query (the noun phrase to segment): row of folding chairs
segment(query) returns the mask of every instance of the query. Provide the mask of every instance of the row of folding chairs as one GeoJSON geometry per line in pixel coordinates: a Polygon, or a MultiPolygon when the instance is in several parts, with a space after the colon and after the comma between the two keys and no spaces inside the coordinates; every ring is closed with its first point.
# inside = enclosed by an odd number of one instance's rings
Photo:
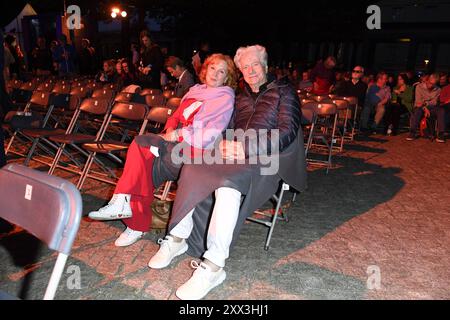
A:
{"type": "MultiPolygon", "coordinates": [[[[64,154],[75,166],[74,172],[80,173],[80,179],[78,185],[80,189],[86,179],[93,161],[97,163],[110,176],[116,178],[112,170],[95,157],[97,153],[106,154],[111,158],[120,161],[120,159],[113,154],[127,149],[128,144],[125,140],[124,134],[118,139],[109,138],[106,144],[99,143],[105,138],[108,131],[107,127],[114,123],[116,127],[126,123],[126,134],[141,134],[146,127],[148,123],[152,123],[152,129],[160,129],[175,109],[164,106],[151,107],[147,105],[134,102],[126,102],[109,99],[102,97],[93,97],[81,99],[75,95],[70,96],[68,100],[55,102],[56,98],[61,97],[52,93],[35,91],[26,107],[26,111],[42,112],[45,116],[42,127],[30,129],[18,130],[10,140],[7,149],[8,153],[16,135],[20,134],[32,142],[26,156],[25,164],[28,164],[37,148],[44,150],[51,158],[49,174],[53,174],[57,168],[71,169],[66,165],[61,167],[60,160],[64,154]],[[88,159],[82,170],[83,164],[69,153],[66,149],[67,145],[88,159]],[[70,119],[66,127],[54,125],[58,122],[58,116],[64,116],[70,119]],[[87,124],[94,124],[85,132],[79,131],[87,124]],[[49,122],[55,111],[59,111],[52,124],[49,122]],[[133,122],[142,121],[139,128],[133,127],[133,122]],[[67,102],[65,106],[61,106],[63,102],[67,102]]],[[[111,183],[110,179],[102,179],[111,183]]]]}

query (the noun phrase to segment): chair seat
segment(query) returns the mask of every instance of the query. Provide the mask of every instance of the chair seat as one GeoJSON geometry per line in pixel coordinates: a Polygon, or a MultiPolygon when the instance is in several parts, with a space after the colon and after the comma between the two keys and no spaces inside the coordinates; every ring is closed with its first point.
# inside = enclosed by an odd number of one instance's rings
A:
{"type": "Polygon", "coordinates": [[[37,129],[26,129],[22,130],[23,134],[27,135],[27,136],[35,138],[44,137],[48,137],[54,135],[62,135],[66,134],[64,129],[40,128],[35,128],[37,129]]]}
{"type": "Polygon", "coordinates": [[[115,151],[124,151],[128,149],[129,145],[129,143],[122,142],[110,140],[104,140],[106,141],[87,143],[83,144],[83,148],[91,152],[104,153],[109,153],[115,151]]]}
{"type": "Polygon", "coordinates": [[[51,140],[55,142],[62,143],[70,144],[75,143],[85,143],[89,142],[94,141],[96,137],[92,135],[80,134],[67,134],[69,135],[65,135],[51,136],[50,139],[51,140]]]}

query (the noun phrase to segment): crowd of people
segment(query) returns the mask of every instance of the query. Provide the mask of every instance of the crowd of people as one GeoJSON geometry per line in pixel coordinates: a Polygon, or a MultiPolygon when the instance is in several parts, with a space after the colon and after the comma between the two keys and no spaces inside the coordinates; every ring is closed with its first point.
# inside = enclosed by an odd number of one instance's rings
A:
{"type": "MultiPolygon", "coordinates": [[[[191,65],[174,56],[165,57],[159,46],[152,41],[148,32],[144,31],[140,34],[141,50],[133,45],[130,58],[104,61],[102,70],[94,77],[96,81],[106,84],[115,84],[121,88],[131,85],[157,89],[163,85],[162,73],[167,72],[176,82],[174,89],[175,95],[181,98],[181,104],[169,119],[161,133],[136,136],[128,151],[123,173],[116,186],[113,197],[105,207],[89,213],[90,218],[96,220],[123,219],[126,229],[115,242],[116,246],[122,247],[131,245],[143,237],[150,229],[152,217],[151,207],[155,189],[167,180],[177,180],[178,187],[167,235],[159,241],[160,248],[148,263],[149,268],[160,269],[167,267],[175,257],[186,252],[203,260],[193,265],[196,269],[191,278],[175,292],[180,299],[200,299],[226,279],[225,262],[245,220],[277,191],[281,179],[300,192],[306,186],[306,164],[301,123],[302,114],[298,92],[305,92],[320,95],[355,96],[362,110],[358,125],[363,133],[371,133],[380,126],[385,134],[397,134],[402,114],[410,114],[410,133],[407,140],[416,139],[420,123],[424,117],[435,118],[437,123],[436,142],[444,142],[450,102],[450,87],[447,75],[431,74],[416,80],[410,72],[401,73],[395,78],[384,72],[368,76],[362,66],[356,66],[349,72],[336,71],[336,59],[331,56],[319,62],[310,70],[283,70],[269,67],[267,50],[259,45],[238,48],[233,58],[219,53],[211,54],[206,43],[195,55],[191,65]],[[278,130],[275,150],[270,134],[242,141],[236,138],[221,139],[226,128],[237,130],[278,130]],[[217,152],[228,162],[210,164],[185,161],[176,164],[171,156],[174,149],[178,149],[190,159],[217,152]],[[279,170],[273,175],[262,175],[260,162],[250,164],[249,160],[266,154],[279,156],[280,161],[279,170]]],[[[47,49],[45,39],[40,38],[32,56],[32,64],[38,74],[57,72],[63,75],[74,71],[75,49],[61,36],[60,41],[47,49]]],[[[20,55],[10,40],[5,40],[4,55],[5,79],[20,71],[20,55]]],[[[79,64],[81,74],[94,74],[91,63],[96,51],[85,38],[79,64]]]]}

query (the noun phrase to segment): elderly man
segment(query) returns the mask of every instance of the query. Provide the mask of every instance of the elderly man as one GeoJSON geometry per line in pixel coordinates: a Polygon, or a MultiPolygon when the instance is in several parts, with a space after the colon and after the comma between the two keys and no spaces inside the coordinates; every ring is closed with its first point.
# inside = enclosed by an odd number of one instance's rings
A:
{"type": "Polygon", "coordinates": [[[445,141],[444,137],[445,127],[445,108],[439,105],[439,99],[441,90],[437,85],[439,78],[439,74],[430,74],[425,82],[421,83],[416,87],[415,100],[413,114],[411,121],[410,133],[406,140],[411,141],[416,138],[416,132],[423,116],[428,117],[432,116],[436,118],[438,130],[436,141],[443,144],[445,141]]]}
{"type": "Polygon", "coordinates": [[[237,49],[234,61],[243,74],[245,82],[236,97],[234,118],[229,125],[234,131],[249,132],[259,130],[260,134],[243,140],[222,140],[217,151],[222,159],[227,159],[227,163],[201,164],[188,164],[183,167],[178,184],[178,189],[167,236],[160,241],[160,250],[149,260],[149,267],[157,269],[167,267],[173,258],[186,252],[192,256],[205,259],[199,264],[193,263],[196,269],[191,278],[175,292],[180,299],[201,299],[212,289],[222,283],[226,277],[224,267],[230,248],[238,236],[241,228],[247,218],[277,191],[281,178],[297,190],[302,190],[306,183],[306,168],[302,133],[300,123],[301,114],[299,102],[295,89],[284,79],[269,82],[267,78],[267,54],[265,48],[257,45],[237,49]],[[250,159],[261,159],[268,155],[275,157],[279,162],[278,170],[267,175],[263,174],[261,163],[251,162],[250,159]]]}
{"type": "Polygon", "coordinates": [[[189,90],[195,83],[193,75],[189,71],[185,66],[183,61],[179,58],[174,56],[169,56],[165,62],[165,66],[167,70],[172,76],[178,80],[178,81],[175,87],[175,97],[182,98],[189,90]]]}

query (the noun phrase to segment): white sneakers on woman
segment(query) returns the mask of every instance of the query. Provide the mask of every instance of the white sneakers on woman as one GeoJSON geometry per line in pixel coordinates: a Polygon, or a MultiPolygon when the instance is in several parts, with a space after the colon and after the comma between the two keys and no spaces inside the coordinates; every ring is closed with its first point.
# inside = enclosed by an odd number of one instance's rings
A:
{"type": "Polygon", "coordinates": [[[145,235],[145,232],[137,231],[127,227],[125,230],[119,237],[115,242],[115,246],[121,247],[128,246],[135,243],[137,241],[145,235]]]}
{"type": "Polygon", "coordinates": [[[132,212],[130,204],[130,200],[131,196],[130,194],[114,194],[112,198],[108,204],[97,211],[93,211],[88,214],[89,218],[96,220],[108,220],[123,219],[132,217],[132,212]]]}

